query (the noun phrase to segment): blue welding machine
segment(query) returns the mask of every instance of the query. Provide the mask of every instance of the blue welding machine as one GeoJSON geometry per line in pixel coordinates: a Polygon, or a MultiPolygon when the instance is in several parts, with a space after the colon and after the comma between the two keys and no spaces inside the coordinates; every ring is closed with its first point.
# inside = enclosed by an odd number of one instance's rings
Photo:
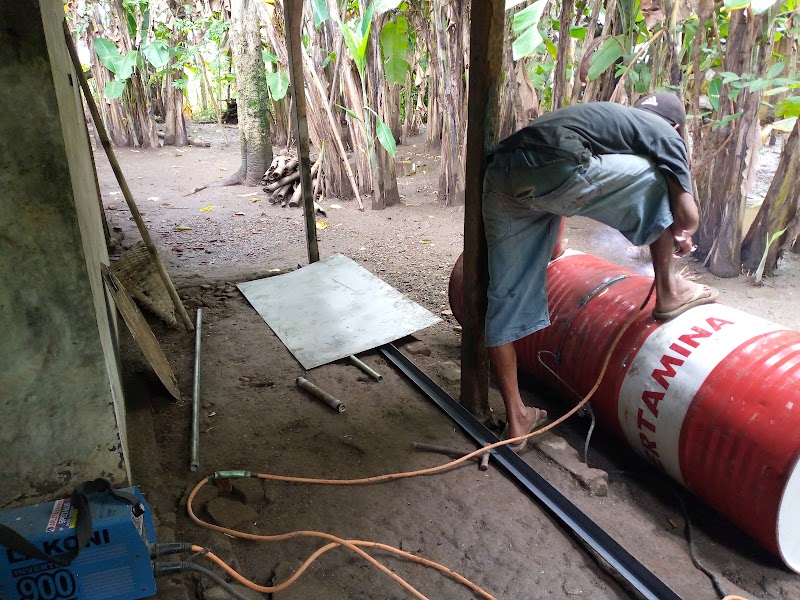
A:
{"type": "Polygon", "coordinates": [[[0,524],[13,531],[9,536],[30,544],[24,546],[5,539],[0,546],[0,600],[134,600],[155,595],[156,587],[148,546],[155,543],[155,531],[151,513],[137,487],[118,490],[95,490],[82,496],[80,504],[75,498],[12,509],[0,512],[0,524]],[[85,547],[79,549],[81,503],[91,518],[85,532],[85,547]]]}

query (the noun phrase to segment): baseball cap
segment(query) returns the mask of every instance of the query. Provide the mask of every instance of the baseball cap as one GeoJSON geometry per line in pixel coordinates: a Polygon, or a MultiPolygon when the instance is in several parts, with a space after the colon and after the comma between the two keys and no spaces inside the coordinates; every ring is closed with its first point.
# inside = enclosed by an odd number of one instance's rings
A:
{"type": "Polygon", "coordinates": [[[679,125],[678,131],[685,139],[686,116],[684,104],[676,95],[668,93],[653,93],[642,97],[635,103],[635,108],[652,112],[662,117],[673,125],[679,125]]]}

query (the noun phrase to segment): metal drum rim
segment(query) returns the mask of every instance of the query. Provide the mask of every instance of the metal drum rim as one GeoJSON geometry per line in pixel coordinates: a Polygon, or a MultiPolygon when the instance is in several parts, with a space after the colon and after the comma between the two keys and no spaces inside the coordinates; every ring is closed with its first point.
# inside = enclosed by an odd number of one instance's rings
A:
{"type": "Polygon", "coordinates": [[[776,534],[778,550],[786,565],[796,573],[800,573],[800,453],[799,451],[790,470],[781,495],[776,526],[776,534]]]}

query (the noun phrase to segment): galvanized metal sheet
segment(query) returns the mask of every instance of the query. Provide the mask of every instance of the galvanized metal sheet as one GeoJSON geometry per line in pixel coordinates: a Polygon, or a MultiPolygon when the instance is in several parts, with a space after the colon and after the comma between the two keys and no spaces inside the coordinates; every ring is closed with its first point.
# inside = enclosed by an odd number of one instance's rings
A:
{"type": "Polygon", "coordinates": [[[306,370],[394,341],[436,323],[441,320],[344,255],[335,254],[320,261],[283,275],[242,283],[237,285],[247,299],[306,370]]]}

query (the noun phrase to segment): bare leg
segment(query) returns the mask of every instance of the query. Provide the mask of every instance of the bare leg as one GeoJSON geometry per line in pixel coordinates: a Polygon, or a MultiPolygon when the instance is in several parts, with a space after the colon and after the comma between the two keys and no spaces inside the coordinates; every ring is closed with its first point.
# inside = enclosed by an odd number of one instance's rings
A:
{"type": "MultiPolygon", "coordinates": [[[[674,310],[691,299],[698,285],[684,279],[676,278],[674,274],[674,235],[669,227],[662,234],[650,247],[654,270],[657,296],[655,310],[662,312],[674,310]]],[[[707,288],[705,296],[711,295],[711,290],[707,288]]]]}
{"type": "Polygon", "coordinates": [[[566,218],[564,217],[560,217],[560,222],[558,226],[558,230],[554,247],[551,255],[550,260],[554,260],[562,255],[566,249],[566,244],[563,238],[564,235],[566,218]]]}
{"type": "Polygon", "coordinates": [[[535,419],[546,417],[546,412],[542,410],[537,413],[536,409],[527,407],[523,402],[519,391],[517,375],[517,356],[512,342],[488,349],[490,358],[493,365],[505,406],[509,438],[517,437],[528,433],[535,419]]]}

